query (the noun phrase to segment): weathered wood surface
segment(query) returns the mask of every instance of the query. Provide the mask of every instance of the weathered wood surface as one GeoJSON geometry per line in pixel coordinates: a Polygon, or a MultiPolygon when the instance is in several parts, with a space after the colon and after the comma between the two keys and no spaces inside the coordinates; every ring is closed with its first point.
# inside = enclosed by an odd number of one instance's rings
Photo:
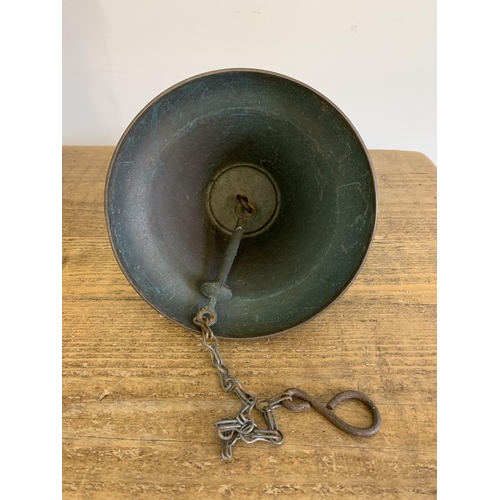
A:
{"type": "MultiPolygon", "coordinates": [[[[382,431],[367,440],[344,435],[312,410],[297,415],[278,408],[278,419],[287,439],[280,448],[264,443],[235,445],[233,461],[222,462],[213,422],[240,409],[237,400],[220,390],[218,376],[198,336],[161,317],[136,294],[118,267],[108,241],[103,208],[104,183],[113,147],[64,147],[63,152],[63,495],[65,499],[144,498],[225,498],[246,499],[282,497],[304,499],[330,497],[404,499],[436,497],[436,167],[422,154],[413,152],[371,151],[379,185],[379,220],[374,243],[366,263],[355,282],[339,302],[309,324],[271,340],[221,341],[221,354],[231,370],[251,392],[266,398],[288,387],[298,387],[326,401],[341,390],[357,389],[373,397],[383,415],[382,431]]],[[[370,418],[361,405],[352,401],[336,412],[354,425],[366,425],[370,418]]]]}

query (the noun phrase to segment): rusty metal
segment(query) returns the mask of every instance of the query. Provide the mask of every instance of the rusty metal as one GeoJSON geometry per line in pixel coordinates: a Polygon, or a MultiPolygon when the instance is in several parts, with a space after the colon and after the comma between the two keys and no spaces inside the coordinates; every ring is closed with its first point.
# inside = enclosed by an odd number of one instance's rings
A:
{"type": "MultiPolygon", "coordinates": [[[[358,437],[368,437],[377,432],[381,424],[381,416],[375,404],[365,395],[357,391],[345,391],[337,395],[325,406],[304,391],[294,388],[289,389],[269,399],[257,400],[256,396],[244,389],[241,383],[231,375],[219,352],[218,342],[211,328],[217,321],[216,305],[218,301],[225,301],[233,298],[230,288],[225,284],[242,240],[246,219],[238,215],[237,222],[226,249],[222,263],[215,281],[206,282],[201,285],[201,291],[209,300],[209,304],[199,310],[193,321],[201,330],[204,345],[210,352],[213,366],[219,371],[221,385],[225,391],[235,393],[240,399],[243,406],[234,418],[226,417],[215,423],[215,428],[221,443],[221,454],[223,461],[231,458],[234,444],[240,440],[248,444],[258,441],[263,441],[280,446],[284,441],[284,434],[279,427],[274,410],[282,405],[290,411],[301,412],[313,407],[333,424],[345,432],[358,437]],[[372,423],[369,427],[361,428],[348,424],[332,412],[342,402],[350,399],[358,400],[368,407],[372,416],[372,423]],[[261,413],[267,423],[268,429],[260,429],[250,413],[255,409],[261,413]]],[[[237,194],[238,208],[246,210],[247,219],[255,215],[256,210],[246,197],[237,194]]]]}
{"type": "Polygon", "coordinates": [[[254,209],[251,204],[248,203],[248,198],[244,196],[240,195],[237,195],[237,199],[246,211],[250,214],[252,214],[254,210],[254,209]]]}
{"type": "Polygon", "coordinates": [[[290,388],[283,393],[291,396],[292,400],[283,399],[282,404],[287,410],[294,412],[302,412],[312,407],[330,422],[337,427],[347,433],[359,437],[368,437],[373,435],[380,429],[381,423],[381,416],[379,411],[374,402],[367,396],[360,392],[352,390],[340,392],[325,405],[309,394],[297,388],[290,388]],[[333,410],[338,407],[341,403],[348,400],[357,400],[364,404],[370,412],[372,417],[372,424],[366,428],[362,428],[350,425],[333,413],[333,410]],[[299,399],[299,401],[294,401],[294,399],[299,399]]]}
{"type": "Polygon", "coordinates": [[[242,403],[242,407],[234,418],[228,417],[222,418],[214,424],[215,430],[220,440],[221,446],[221,456],[224,461],[232,458],[232,449],[236,442],[240,440],[248,444],[258,441],[263,441],[275,445],[281,445],[284,441],[284,434],[279,428],[274,411],[282,402],[284,398],[292,399],[288,394],[280,394],[268,399],[257,399],[255,395],[246,390],[238,380],[231,375],[219,352],[218,341],[209,324],[210,318],[201,310],[193,320],[196,325],[201,329],[203,343],[210,353],[213,366],[218,370],[222,388],[227,392],[236,394],[242,403]],[[261,413],[267,425],[264,429],[259,427],[251,415],[254,409],[261,413]]]}
{"type": "Polygon", "coordinates": [[[204,316],[209,315],[209,327],[217,322],[217,315],[215,311],[216,302],[224,302],[230,300],[233,295],[231,290],[226,284],[229,273],[237,254],[244,232],[244,228],[246,223],[256,212],[248,202],[248,199],[244,200],[241,195],[237,195],[236,198],[241,206],[248,212],[242,216],[239,215],[234,229],[232,233],[224,254],[223,260],[215,280],[205,282],[201,285],[200,289],[203,294],[210,299],[208,305],[199,310],[197,317],[199,322],[204,316]]]}
{"type": "Polygon", "coordinates": [[[234,418],[225,417],[216,422],[214,426],[221,443],[221,454],[223,461],[232,458],[233,446],[240,440],[248,444],[258,441],[262,441],[275,445],[282,445],[285,439],[284,433],[279,427],[274,411],[281,406],[292,412],[302,412],[312,407],[334,425],[346,433],[358,437],[369,437],[379,431],[381,424],[381,415],[373,401],[367,396],[357,391],[345,391],[338,394],[325,405],[304,391],[296,388],[291,388],[270,398],[264,399],[259,399],[243,387],[239,380],[231,375],[219,352],[219,343],[209,324],[210,318],[202,311],[192,320],[201,330],[204,345],[210,352],[212,363],[218,371],[222,388],[227,392],[236,394],[242,403],[242,407],[234,418]],[[358,400],[368,408],[372,416],[372,424],[364,429],[348,424],[332,412],[343,402],[351,399],[358,400]],[[253,410],[260,412],[267,425],[267,429],[260,428],[251,415],[253,410]]]}

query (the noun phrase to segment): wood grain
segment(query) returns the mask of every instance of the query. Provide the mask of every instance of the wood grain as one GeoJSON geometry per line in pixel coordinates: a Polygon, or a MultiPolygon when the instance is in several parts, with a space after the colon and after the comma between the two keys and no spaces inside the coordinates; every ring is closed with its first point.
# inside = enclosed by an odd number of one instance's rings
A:
{"type": "MultiPolygon", "coordinates": [[[[235,445],[233,461],[223,463],[212,422],[239,409],[238,401],[221,391],[217,374],[198,336],[164,319],[138,296],[120,271],[109,244],[104,217],[104,185],[113,147],[64,147],[63,152],[63,495],[65,499],[152,498],[223,498],[248,499],[277,497],[308,499],[329,497],[342,498],[424,499],[436,497],[436,168],[422,153],[371,150],[379,191],[379,217],[376,236],[365,266],[350,289],[333,307],[311,322],[283,336],[266,340],[221,342],[221,354],[231,370],[249,390],[265,398],[290,387],[299,387],[325,401],[341,390],[358,389],[374,398],[383,416],[382,431],[368,440],[343,434],[313,411],[297,414],[277,409],[279,421],[287,439],[280,448],[263,443],[235,445]]],[[[366,409],[353,401],[338,410],[339,415],[357,426],[370,422],[366,409]]]]}

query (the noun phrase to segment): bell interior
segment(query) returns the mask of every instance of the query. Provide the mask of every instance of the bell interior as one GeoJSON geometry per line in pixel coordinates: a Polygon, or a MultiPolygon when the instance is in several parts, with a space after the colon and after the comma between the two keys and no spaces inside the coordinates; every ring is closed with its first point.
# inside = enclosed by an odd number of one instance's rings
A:
{"type": "Polygon", "coordinates": [[[225,224],[236,223],[236,196],[241,193],[258,208],[268,204],[266,220],[242,241],[227,282],[233,293],[232,300],[217,304],[218,322],[212,327],[217,336],[239,338],[260,337],[284,332],[314,317],[335,301],[352,282],[364,261],[374,234],[376,215],[376,189],[373,171],[367,151],[357,132],[339,109],[311,88],[282,76],[253,70],[234,70],[213,73],[193,78],[166,91],[146,106],[124,133],[111,162],[106,189],[106,214],[112,247],[123,271],[138,293],[159,312],[187,328],[194,329],[193,316],[209,301],[200,292],[201,284],[216,277],[229,237],[225,224]],[[253,185],[246,174],[253,169],[269,179],[275,190],[253,185]],[[222,225],[211,212],[211,203],[228,206],[227,221],[222,225]],[[230,169],[234,174],[217,196],[216,181],[230,169]]]}

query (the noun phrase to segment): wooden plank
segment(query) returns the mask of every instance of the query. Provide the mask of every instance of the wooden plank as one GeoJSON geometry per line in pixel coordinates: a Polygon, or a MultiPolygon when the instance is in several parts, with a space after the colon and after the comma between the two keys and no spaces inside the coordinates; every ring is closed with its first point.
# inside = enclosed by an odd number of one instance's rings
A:
{"type": "MultiPolygon", "coordinates": [[[[372,396],[384,416],[381,432],[366,440],[343,434],[312,410],[299,414],[276,410],[287,440],[281,448],[262,443],[236,445],[232,462],[221,462],[213,422],[240,409],[237,401],[220,389],[218,377],[198,336],[161,317],[136,294],[120,271],[111,250],[106,232],[103,195],[106,175],[113,147],[64,147],[63,158],[63,498],[265,498],[281,495],[294,498],[436,498],[436,174],[434,165],[421,153],[394,151],[371,151],[379,187],[379,221],[372,250],[358,278],[341,300],[315,320],[283,336],[265,340],[221,342],[221,353],[231,370],[249,390],[265,398],[295,385],[326,401],[340,390],[358,389],[372,396]]],[[[350,402],[338,410],[339,416],[356,425],[366,425],[370,418],[360,403],[350,402]]]]}
{"type": "Polygon", "coordinates": [[[238,448],[238,457],[231,462],[221,463],[207,456],[215,456],[219,446],[194,443],[190,445],[171,441],[150,443],[139,441],[110,440],[100,439],[92,440],[68,440],[64,443],[65,463],[71,463],[71,469],[64,470],[66,498],[113,498],[115,494],[120,498],[154,497],[171,498],[267,498],[282,494],[294,498],[348,497],[353,498],[431,498],[433,494],[431,483],[436,472],[431,453],[420,451],[408,451],[411,460],[401,462],[393,451],[327,448],[287,443],[287,451],[282,447],[267,448],[258,442],[255,446],[242,446],[238,448]]]}
{"type": "MultiPolygon", "coordinates": [[[[435,376],[435,306],[394,304],[380,312],[380,306],[372,303],[340,302],[313,321],[294,331],[273,339],[237,342],[229,340],[221,341],[222,356],[240,379],[253,381],[252,391],[272,394],[290,386],[300,385],[314,393],[331,395],[326,391],[352,388],[364,391],[393,403],[402,397],[434,399],[436,389],[421,376],[435,376]]],[[[143,302],[120,301],[67,301],[64,305],[63,320],[67,334],[63,344],[65,384],[65,396],[74,401],[93,400],[122,380],[114,390],[116,395],[150,398],[153,394],[162,398],[176,397],[195,398],[207,392],[223,397],[216,372],[207,361],[207,355],[198,336],[166,320],[143,302]]]]}

